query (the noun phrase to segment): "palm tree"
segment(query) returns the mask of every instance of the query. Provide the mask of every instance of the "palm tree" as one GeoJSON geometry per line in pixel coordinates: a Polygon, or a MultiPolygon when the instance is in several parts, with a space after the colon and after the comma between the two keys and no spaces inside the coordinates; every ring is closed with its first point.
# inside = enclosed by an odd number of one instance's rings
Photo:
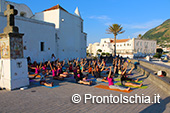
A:
{"type": "Polygon", "coordinates": [[[123,27],[120,26],[122,25],[116,24],[112,24],[110,27],[110,24],[107,30],[105,30],[109,33],[107,34],[113,34],[114,36],[114,56],[116,56],[116,36],[119,34],[121,34],[125,32],[126,31],[122,31],[123,27]]]}

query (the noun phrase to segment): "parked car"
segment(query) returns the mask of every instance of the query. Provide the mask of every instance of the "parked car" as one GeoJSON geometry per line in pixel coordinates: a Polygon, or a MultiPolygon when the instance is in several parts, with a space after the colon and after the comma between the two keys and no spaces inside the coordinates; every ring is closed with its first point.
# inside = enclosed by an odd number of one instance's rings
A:
{"type": "Polygon", "coordinates": [[[153,55],[150,55],[150,58],[153,59],[153,55]]]}
{"type": "Polygon", "coordinates": [[[168,60],[169,59],[167,55],[162,55],[161,58],[162,62],[164,60],[168,60]]]}

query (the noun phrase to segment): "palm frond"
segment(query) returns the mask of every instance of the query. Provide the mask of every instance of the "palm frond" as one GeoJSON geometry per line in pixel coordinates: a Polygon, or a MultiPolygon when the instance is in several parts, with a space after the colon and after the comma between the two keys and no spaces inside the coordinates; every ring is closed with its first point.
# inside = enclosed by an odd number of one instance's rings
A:
{"type": "Polygon", "coordinates": [[[114,34],[115,35],[124,33],[126,31],[122,31],[123,27],[120,26],[122,25],[116,24],[112,24],[111,26],[110,24],[107,30],[106,29],[108,35],[109,34],[114,34]]]}

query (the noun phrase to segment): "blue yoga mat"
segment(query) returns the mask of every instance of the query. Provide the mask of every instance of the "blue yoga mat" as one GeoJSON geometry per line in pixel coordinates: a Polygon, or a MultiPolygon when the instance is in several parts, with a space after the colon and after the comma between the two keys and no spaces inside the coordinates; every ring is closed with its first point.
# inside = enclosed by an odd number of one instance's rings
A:
{"type": "Polygon", "coordinates": [[[42,85],[38,82],[34,82],[33,84],[35,84],[35,85],[44,87],[53,89],[54,88],[59,87],[59,85],[54,85],[53,87],[42,85]]]}
{"type": "MultiPolygon", "coordinates": [[[[95,80],[95,82],[100,83],[110,84],[107,82],[99,81],[95,80]]],[[[117,81],[114,81],[114,83],[117,83],[117,81]]]]}

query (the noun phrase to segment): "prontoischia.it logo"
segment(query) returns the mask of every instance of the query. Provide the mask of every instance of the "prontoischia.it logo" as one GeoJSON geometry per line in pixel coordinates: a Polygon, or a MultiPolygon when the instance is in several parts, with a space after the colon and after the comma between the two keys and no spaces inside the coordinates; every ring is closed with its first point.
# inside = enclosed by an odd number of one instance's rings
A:
{"type": "Polygon", "coordinates": [[[109,103],[113,104],[116,103],[114,104],[119,103],[135,103],[133,104],[138,103],[144,104],[155,103],[160,103],[159,98],[160,100],[160,96],[159,94],[155,94],[151,97],[152,96],[147,96],[143,94],[139,95],[136,94],[132,96],[125,96],[121,94],[119,96],[115,96],[111,94],[108,96],[95,96],[91,94],[84,94],[83,98],[85,99],[83,99],[81,98],[83,97],[78,94],[74,94],[71,99],[73,103],[74,103],[78,104],[79,103],[83,100],[83,104],[84,102],[86,104],[89,100],[92,104],[95,103],[101,104],[104,103],[102,104],[109,103]]]}

